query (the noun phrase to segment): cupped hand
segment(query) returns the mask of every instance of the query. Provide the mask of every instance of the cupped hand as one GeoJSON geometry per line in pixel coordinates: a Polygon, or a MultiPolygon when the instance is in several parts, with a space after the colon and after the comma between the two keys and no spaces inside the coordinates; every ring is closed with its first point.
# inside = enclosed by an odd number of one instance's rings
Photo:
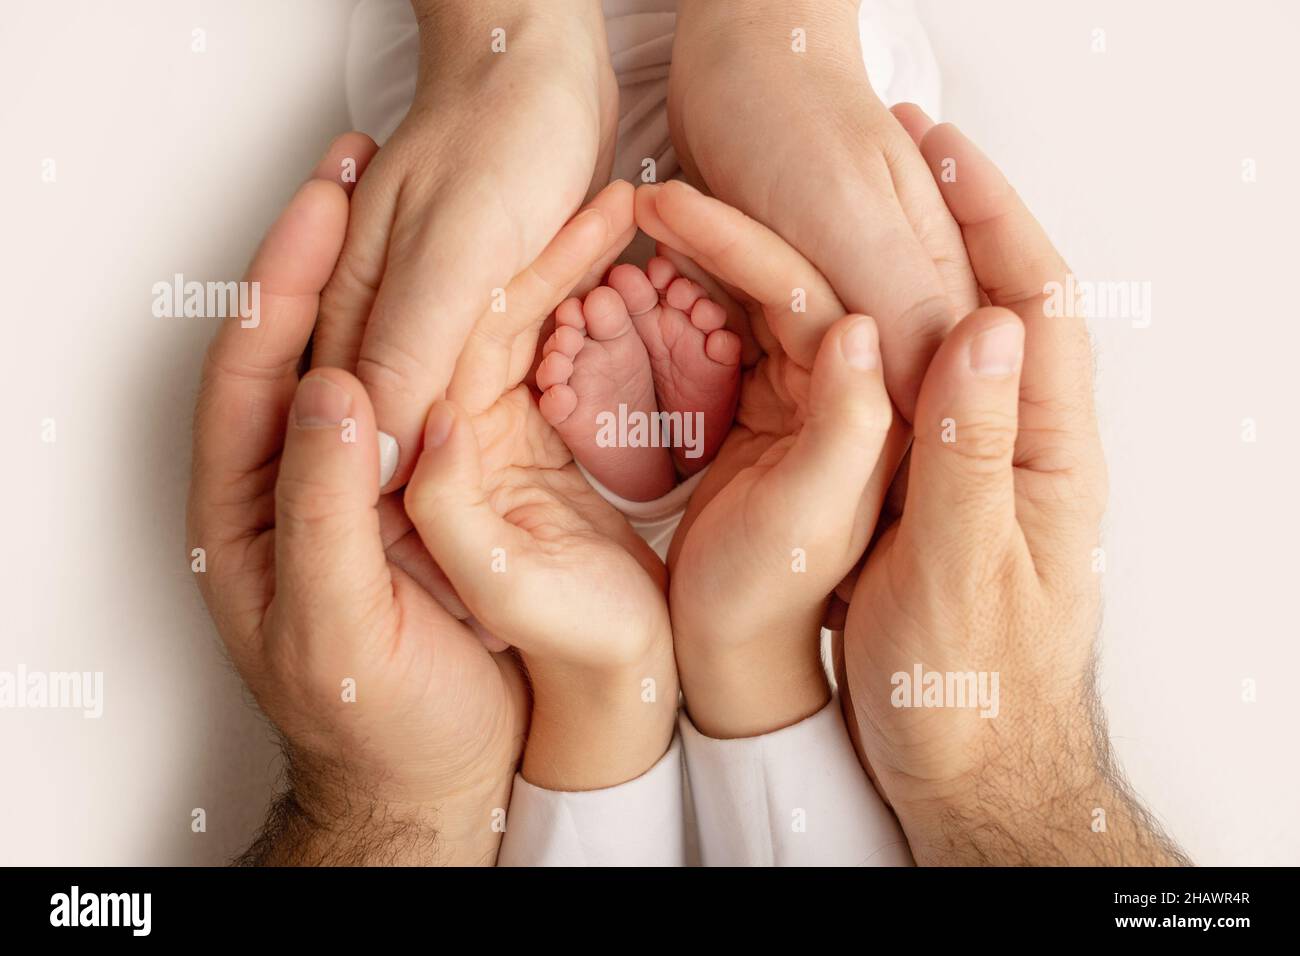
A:
{"type": "Polygon", "coordinates": [[[1068,267],[998,170],[955,127],[923,125],[915,131],[966,243],[979,283],[993,306],[975,311],[957,326],[932,359],[918,398],[907,495],[900,520],[876,541],[852,592],[844,638],[844,675],[860,748],[903,825],[918,862],[1046,863],[1173,862],[1180,859],[1114,772],[1093,679],[1100,598],[1095,562],[1107,483],[1092,401],[1092,351],[1082,318],[1050,316],[1044,309],[1049,282],[1066,282],[1068,267]],[[941,175],[946,163],[955,163],[955,182],[941,175]]]}
{"type": "MultiPolygon", "coordinates": [[[[893,116],[873,93],[863,66],[855,3],[838,0],[791,6],[788,0],[686,0],[680,5],[670,78],[668,109],[673,142],[686,173],[695,184],[771,228],[803,254],[824,275],[849,311],[871,315],[878,323],[889,394],[905,419],[911,420],[921,379],[931,356],[957,317],[978,306],[977,291],[958,231],[906,128],[917,120],[915,110],[901,109],[893,116]],[[791,27],[806,30],[807,50],[792,50],[791,27]]],[[[816,342],[789,355],[806,369],[812,366],[816,342]]]]}
{"type": "Polygon", "coordinates": [[[679,182],[638,190],[637,222],[674,256],[683,256],[726,288],[721,300],[741,305],[759,348],[758,360],[744,372],[735,424],[691,501],[670,552],[673,629],[686,704],[697,729],[714,737],[751,736],[775,730],[812,714],[826,703],[829,693],[819,655],[819,632],[829,595],[865,550],[887,487],[905,447],[906,429],[895,423],[884,385],[877,329],[869,317],[848,315],[826,280],[802,256],[761,224],[679,182]],[[812,352],[812,373],[790,358],[790,352],[812,352]],[[792,308],[796,288],[807,311],[792,308]]]}
{"type": "MultiPolygon", "coordinates": [[[[493,862],[500,837],[496,816],[505,808],[527,721],[527,694],[513,655],[489,653],[471,626],[457,619],[436,595],[442,577],[415,536],[400,533],[400,498],[379,498],[376,420],[361,382],[340,369],[317,369],[298,381],[297,365],[317,317],[321,291],[335,268],[347,225],[348,195],[333,182],[313,181],[305,185],[267,236],[250,269],[247,280],[261,283],[262,321],[250,329],[231,319],[220,330],[207,355],[195,423],[194,467],[189,506],[189,544],[205,550],[206,568],[199,584],[233,661],[285,741],[290,790],[252,856],[262,862],[493,862]]],[[[569,259],[572,275],[550,274],[560,298],[608,254],[610,221],[598,210],[587,217],[588,260],[569,259]]],[[[537,273],[527,269],[511,287],[531,286],[537,273]]]]}
{"type": "Polygon", "coordinates": [[[553,789],[593,789],[623,782],[644,772],[664,753],[672,734],[678,696],[666,596],[667,575],[662,562],[616,510],[594,491],[574,463],[568,448],[540,413],[536,398],[525,381],[543,322],[585,268],[598,277],[633,236],[632,186],[622,181],[605,188],[585,214],[575,218],[509,292],[510,312],[485,335],[477,327],[460,361],[446,401],[437,402],[428,418],[423,452],[405,494],[406,508],[426,545],[470,611],[491,632],[519,648],[536,698],[523,773],[531,783],[553,789]]]}
{"type": "Polygon", "coordinates": [[[421,22],[421,66],[415,102],[399,128],[359,179],[340,263],[324,292],[312,363],[355,371],[373,399],[380,429],[396,442],[385,441],[385,490],[404,485],[418,454],[423,425],[434,400],[443,395],[462,347],[472,327],[516,275],[527,267],[572,215],[608,179],[616,130],[617,86],[609,62],[602,19],[592,3],[566,3],[501,11],[435,3],[421,22]],[[504,29],[505,51],[494,53],[492,30],[504,29]]]}

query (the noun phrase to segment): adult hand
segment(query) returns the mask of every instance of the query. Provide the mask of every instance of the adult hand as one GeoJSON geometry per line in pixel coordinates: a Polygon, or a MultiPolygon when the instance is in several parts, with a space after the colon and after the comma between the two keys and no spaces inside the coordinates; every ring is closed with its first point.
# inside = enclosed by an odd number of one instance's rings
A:
{"type": "Polygon", "coordinates": [[[792,724],[820,710],[830,697],[819,649],[819,630],[831,592],[861,556],[906,443],[907,429],[895,422],[884,386],[876,327],[869,317],[849,316],[826,280],[797,252],[761,224],[680,182],[638,189],[637,221],[685,271],[704,284],[720,281],[725,289],[710,289],[716,301],[746,311],[735,327],[751,329],[760,354],[744,373],[734,426],[691,500],[670,551],[673,634],[686,703],[695,726],[710,737],[753,737],[792,724]],[[811,373],[789,357],[810,351],[816,356],[811,373]],[[805,311],[791,311],[790,289],[803,289],[805,311]]]}
{"type": "Polygon", "coordinates": [[[504,0],[414,0],[421,31],[421,62],[417,94],[409,113],[359,183],[339,266],[324,291],[312,363],[354,370],[373,400],[380,429],[396,442],[385,440],[383,484],[388,491],[404,484],[417,457],[423,424],[433,401],[444,393],[463,343],[495,293],[532,262],[584,200],[609,178],[617,119],[617,86],[610,66],[599,2],[595,0],[555,0],[541,5],[504,0]]]}
{"type": "MultiPolygon", "coordinates": [[[[254,328],[230,319],[220,330],[207,355],[195,424],[194,468],[189,507],[189,540],[207,553],[200,586],[232,659],[262,708],[284,736],[290,788],[248,858],[254,862],[331,863],[493,863],[500,837],[493,814],[505,807],[527,720],[526,692],[513,656],[489,653],[453,597],[438,592],[445,582],[415,536],[402,532],[400,496],[379,497],[376,427],[371,404],[360,381],[339,369],[317,369],[298,382],[297,365],[316,320],[320,295],[338,259],[347,224],[348,196],[334,183],[313,180],[302,189],[267,236],[247,276],[261,285],[262,315],[254,328]]],[[[614,227],[598,210],[596,228],[582,231],[591,242],[570,259],[573,275],[557,274],[544,265],[546,253],[510,287],[531,286],[543,272],[555,283],[556,302],[606,255],[614,227]]]]}
{"type": "Polygon", "coordinates": [[[907,496],[901,518],[874,545],[852,593],[844,639],[844,671],[859,747],[903,825],[918,863],[1184,863],[1113,769],[1094,680],[1095,638],[1099,622],[1099,579],[1092,566],[1106,495],[1106,478],[1093,407],[1091,347],[1082,319],[1045,315],[1046,285],[1065,281],[1069,269],[999,171],[955,127],[919,125],[915,133],[964,238],[976,276],[991,305],[972,313],[943,341],[926,374],[917,403],[907,496]],[[955,162],[956,180],[940,176],[944,164],[955,162]]]}
{"type": "MultiPolygon", "coordinates": [[[[673,141],[684,170],[695,184],[760,221],[796,247],[829,281],[849,311],[873,316],[878,323],[888,389],[899,411],[910,422],[922,376],[932,354],[957,318],[979,304],[959,233],[905,127],[916,120],[916,112],[901,109],[896,120],[873,93],[863,66],[856,11],[853,0],[680,0],[667,106],[673,141]],[[792,51],[791,33],[797,27],[807,32],[807,52],[792,51]]],[[[809,369],[817,350],[814,342],[789,357],[809,369]]]]}
{"type": "Polygon", "coordinates": [[[570,451],[542,415],[526,381],[543,322],[584,269],[600,276],[634,235],[631,185],[617,181],[606,188],[585,212],[570,222],[529,271],[509,289],[510,314],[493,325],[494,335],[472,335],[449,389],[449,400],[435,404],[428,421],[424,449],[405,494],[406,508],[434,559],[445,569],[459,596],[485,627],[517,647],[526,665],[533,694],[532,720],[522,770],[527,781],[547,789],[591,790],[637,778],[663,756],[673,734],[678,695],[665,593],[667,577],[664,565],[617,511],[595,492],[574,463],[570,451]],[[593,269],[593,253],[604,249],[593,269]],[[647,679],[655,692],[647,698],[647,679]]]}

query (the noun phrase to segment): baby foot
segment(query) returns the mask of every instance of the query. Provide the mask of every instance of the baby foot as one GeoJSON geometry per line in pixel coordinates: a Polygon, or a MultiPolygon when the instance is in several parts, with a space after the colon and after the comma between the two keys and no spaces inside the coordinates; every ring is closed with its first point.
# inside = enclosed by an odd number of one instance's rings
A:
{"type": "MultiPolygon", "coordinates": [[[[655,386],[647,350],[632,323],[622,297],[604,285],[591,291],[583,302],[572,297],[556,309],[556,330],[543,346],[543,358],[536,371],[536,386],[543,391],[538,405],[544,418],[556,429],[580,465],[612,492],[632,501],[650,501],[669,493],[675,482],[672,458],[660,441],[627,441],[628,431],[619,427],[619,422],[656,422],[655,386]]],[[[640,438],[647,438],[649,429],[643,427],[640,438]]]]}
{"type": "Polygon", "coordinates": [[[673,444],[672,456],[678,470],[688,478],[712,461],[732,425],[739,393],[741,340],[734,332],[724,329],[726,310],[706,297],[704,287],[680,274],[669,259],[658,257],[649,260],[645,272],[631,265],[619,265],[610,272],[609,285],[619,293],[647,351],[660,413],[671,416],[679,413],[686,426],[682,433],[687,440],[673,444]]]}

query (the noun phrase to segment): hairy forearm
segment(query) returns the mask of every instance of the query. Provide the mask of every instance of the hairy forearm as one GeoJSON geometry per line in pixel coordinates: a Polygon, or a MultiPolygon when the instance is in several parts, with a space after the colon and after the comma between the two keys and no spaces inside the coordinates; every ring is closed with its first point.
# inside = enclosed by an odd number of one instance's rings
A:
{"type": "Polygon", "coordinates": [[[396,801],[365,786],[344,772],[322,773],[320,768],[307,772],[290,762],[288,789],[277,797],[257,838],[234,863],[244,866],[493,866],[500,843],[500,832],[493,825],[493,808],[507,806],[509,781],[488,788],[466,787],[437,802],[417,803],[396,801]]]}
{"type": "Polygon", "coordinates": [[[1132,792],[1114,760],[1102,730],[1059,742],[1039,742],[1003,760],[992,760],[973,781],[942,796],[895,806],[917,862],[923,865],[1132,866],[1191,866],[1189,859],[1132,792]]]}

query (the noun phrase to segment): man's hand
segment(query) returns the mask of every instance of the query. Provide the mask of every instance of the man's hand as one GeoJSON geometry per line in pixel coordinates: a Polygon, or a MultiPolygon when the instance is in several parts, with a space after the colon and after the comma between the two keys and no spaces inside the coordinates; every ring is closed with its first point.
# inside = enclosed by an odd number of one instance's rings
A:
{"type": "MultiPolygon", "coordinates": [[[[376,424],[366,389],[342,369],[315,369],[299,383],[297,366],[316,319],[320,294],[337,262],[347,223],[348,197],[334,182],[312,181],[301,190],[268,235],[249,270],[248,280],[261,283],[262,320],[251,329],[232,318],[223,325],[208,352],[195,422],[194,468],[189,506],[189,547],[205,549],[207,567],[199,583],[234,664],[285,741],[289,787],[251,856],[261,863],[494,863],[514,770],[522,748],[527,719],[526,691],[514,655],[488,653],[478,625],[458,601],[405,519],[400,496],[379,497],[376,424]]],[[[577,248],[557,237],[570,272],[551,275],[557,301],[626,243],[631,223],[616,224],[598,208],[574,220],[582,225],[577,248]]],[[[526,269],[510,288],[532,287],[539,271],[526,269]]]]}
{"type": "Polygon", "coordinates": [[[844,637],[843,672],[861,750],[901,821],[918,862],[1008,864],[1185,863],[1129,792],[1113,767],[1094,681],[1094,643],[1099,621],[1099,580],[1092,566],[1106,497],[1106,478],[1093,408],[1091,347],[1082,319],[1045,315],[1046,284],[1065,281],[1069,269],[998,170],[952,126],[917,127],[920,147],[963,234],[976,275],[992,306],[972,312],[946,339],[930,364],[917,401],[907,495],[901,521],[879,537],[852,591],[844,637]],[[939,174],[955,161],[955,182],[939,174]]]}
{"type": "Polygon", "coordinates": [[[340,263],[324,292],[313,354],[314,365],[354,370],[373,399],[380,429],[392,438],[383,484],[389,491],[404,484],[418,455],[423,423],[434,400],[443,394],[469,330],[509,281],[531,263],[588,196],[606,182],[612,162],[617,120],[617,86],[609,62],[600,5],[594,0],[557,0],[540,5],[496,0],[417,0],[422,52],[417,93],[409,114],[359,182],[340,263]]]}
{"type": "MultiPolygon", "coordinates": [[[[910,422],[921,378],[933,352],[956,319],[979,303],[958,231],[905,127],[912,115],[892,116],[871,90],[862,60],[855,3],[850,0],[681,0],[669,87],[669,120],[673,141],[684,170],[695,184],[765,224],[798,249],[827,278],[848,310],[873,316],[879,325],[887,387],[900,413],[910,422]],[[807,35],[807,52],[792,51],[792,31],[800,27],[807,35]]],[[[810,369],[816,342],[789,357],[810,369]]]]}

